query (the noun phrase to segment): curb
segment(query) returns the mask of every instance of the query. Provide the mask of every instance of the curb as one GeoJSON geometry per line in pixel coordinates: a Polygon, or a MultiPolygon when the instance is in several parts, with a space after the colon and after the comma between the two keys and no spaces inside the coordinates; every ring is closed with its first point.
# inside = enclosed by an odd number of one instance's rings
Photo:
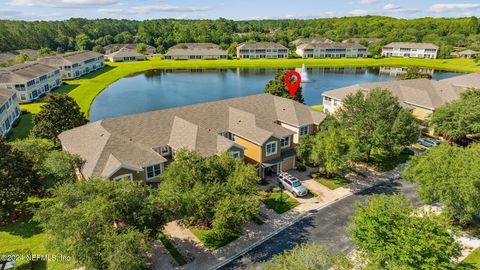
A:
{"type": "Polygon", "coordinates": [[[272,232],[262,239],[257,241],[251,245],[245,248],[239,252],[225,260],[213,266],[208,268],[208,270],[217,270],[221,268],[242,256],[267,241],[273,237],[299,221],[310,216],[314,215],[316,213],[311,213],[311,211],[317,211],[321,209],[325,208],[339,201],[356,194],[363,192],[367,190],[394,180],[396,179],[390,179],[387,181],[379,181],[370,186],[365,187],[357,191],[350,193],[352,194],[347,194],[319,207],[310,210],[300,215],[291,221],[285,224],[276,230],[272,232]]]}

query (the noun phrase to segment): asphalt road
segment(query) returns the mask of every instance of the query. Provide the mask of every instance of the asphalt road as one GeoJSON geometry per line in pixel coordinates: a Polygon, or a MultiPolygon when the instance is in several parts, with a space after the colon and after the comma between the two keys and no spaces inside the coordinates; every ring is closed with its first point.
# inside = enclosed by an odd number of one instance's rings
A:
{"type": "Polygon", "coordinates": [[[244,269],[263,261],[268,260],[274,255],[286,250],[290,250],[296,245],[300,243],[308,243],[312,242],[317,243],[334,252],[349,252],[353,245],[348,234],[347,229],[354,211],[354,206],[355,202],[363,202],[370,194],[384,194],[400,193],[405,195],[416,204],[419,203],[415,193],[415,185],[401,181],[397,181],[390,183],[381,185],[367,190],[361,193],[350,196],[326,207],[299,221],[241,257],[221,269],[244,269]]]}

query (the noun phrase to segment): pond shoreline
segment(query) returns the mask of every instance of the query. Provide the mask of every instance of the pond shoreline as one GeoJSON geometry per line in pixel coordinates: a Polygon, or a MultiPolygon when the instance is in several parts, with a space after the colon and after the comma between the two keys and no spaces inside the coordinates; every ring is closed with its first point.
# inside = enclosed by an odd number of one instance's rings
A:
{"type": "MultiPolygon", "coordinates": [[[[148,61],[121,63],[107,63],[107,68],[97,71],[75,80],[66,81],[64,86],[55,91],[63,92],[61,88],[69,86],[74,89],[67,93],[76,100],[82,110],[88,118],[91,105],[96,96],[113,83],[120,79],[133,74],[155,69],[159,69],[226,68],[291,68],[300,67],[304,63],[309,67],[377,67],[382,66],[405,67],[417,67],[432,68],[437,70],[441,70],[459,72],[480,72],[480,67],[473,60],[467,59],[429,59],[393,58],[373,59],[369,58],[365,59],[289,59],[255,60],[206,60],[184,61],[174,61],[162,60],[157,57],[152,57],[148,61]]],[[[33,113],[39,113],[42,103],[33,103],[21,105],[21,110],[33,113]]]]}

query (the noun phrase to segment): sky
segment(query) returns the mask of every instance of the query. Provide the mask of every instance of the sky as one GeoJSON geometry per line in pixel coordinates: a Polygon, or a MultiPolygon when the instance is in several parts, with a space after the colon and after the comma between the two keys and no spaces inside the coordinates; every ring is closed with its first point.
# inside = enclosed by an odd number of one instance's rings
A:
{"type": "Polygon", "coordinates": [[[300,19],[334,17],[373,15],[382,15],[400,18],[435,17],[451,17],[480,16],[480,1],[452,1],[410,0],[275,0],[239,0],[233,1],[219,0],[113,0],[0,0],[0,19],[31,20],[61,20],[73,17],[90,18],[116,18],[135,19],[139,20],[161,18],[194,19],[215,19],[220,17],[237,20],[258,19],[276,19],[295,18],[300,19]]]}

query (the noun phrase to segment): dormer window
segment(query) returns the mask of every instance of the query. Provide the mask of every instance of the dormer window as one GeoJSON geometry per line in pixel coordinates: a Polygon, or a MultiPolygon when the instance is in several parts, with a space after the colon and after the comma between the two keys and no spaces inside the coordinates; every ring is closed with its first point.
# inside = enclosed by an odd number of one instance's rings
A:
{"type": "Polygon", "coordinates": [[[160,151],[161,155],[168,155],[170,154],[170,150],[168,146],[162,146],[161,148],[160,146],[160,151]]]}
{"type": "Polygon", "coordinates": [[[307,135],[309,132],[309,127],[307,126],[302,126],[300,129],[300,136],[305,135],[307,135]]]}
{"type": "Polygon", "coordinates": [[[291,137],[289,136],[285,136],[287,137],[283,137],[281,140],[281,148],[285,148],[290,147],[291,143],[290,140],[291,142],[291,137]]]}
{"type": "Polygon", "coordinates": [[[275,141],[267,143],[265,148],[266,152],[266,156],[270,156],[276,154],[277,152],[277,143],[278,142],[275,141]]]}

